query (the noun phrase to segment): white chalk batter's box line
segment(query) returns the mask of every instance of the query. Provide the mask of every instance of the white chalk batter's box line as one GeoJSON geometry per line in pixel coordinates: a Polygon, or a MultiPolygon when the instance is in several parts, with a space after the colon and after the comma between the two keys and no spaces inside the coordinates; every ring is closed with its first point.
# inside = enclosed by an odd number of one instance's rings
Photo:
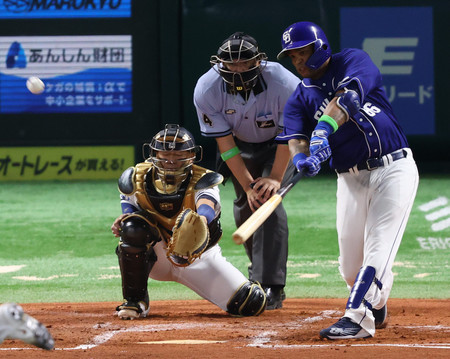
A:
{"type": "MultiPolygon", "coordinates": [[[[400,347],[415,348],[438,349],[450,349],[450,343],[396,344],[386,344],[375,343],[353,344],[349,342],[342,344],[293,344],[289,345],[279,344],[271,340],[273,336],[279,335],[276,330],[261,332],[260,329],[255,329],[259,334],[251,338],[251,342],[244,346],[251,347],[256,347],[266,349],[309,349],[341,347],[400,347]]],[[[55,350],[73,351],[82,350],[87,350],[95,348],[105,344],[116,335],[125,333],[170,331],[177,330],[188,330],[208,327],[212,329],[224,330],[224,325],[197,323],[179,323],[177,324],[163,324],[135,326],[126,329],[110,330],[100,334],[89,340],[89,344],[84,344],[71,348],[55,348],[55,350]]],[[[283,323],[275,324],[272,328],[279,326],[285,328],[292,325],[292,329],[299,329],[305,323],[315,322],[332,316],[336,312],[332,311],[325,311],[319,316],[306,318],[290,323],[283,323]]],[[[450,327],[444,326],[404,326],[403,328],[423,330],[433,330],[450,331],[450,327]]],[[[172,340],[171,343],[176,345],[195,344],[195,341],[191,341],[186,339],[172,340]]],[[[17,350],[42,350],[34,347],[29,348],[0,348],[0,351],[17,350]]],[[[110,327],[111,323],[105,323],[100,327],[94,325],[94,329],[100,329],[110,327]]],[[[158,342],[142,342],[141,344],[158,344],[158,342]]],[[[235,326],[230,323],[229,327],[235,332],[235,326]]],[[[210,340],[211,344],[224,341],[210,340]]],[[[160,343],[167,345],[169,341],[165,341],[160,343]]],[[[225,341],[231,344],[233,340],[225,341]]],[[[242,346],[241,342],[238,346],[242,346]]],[[[198,344],[205,344],[204,342],[198,344]]]]}

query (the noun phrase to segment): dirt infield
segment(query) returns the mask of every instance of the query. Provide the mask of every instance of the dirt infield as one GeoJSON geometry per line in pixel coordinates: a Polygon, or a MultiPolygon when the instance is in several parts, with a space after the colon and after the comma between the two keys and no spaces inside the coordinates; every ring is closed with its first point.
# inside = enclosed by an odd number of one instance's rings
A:
{"type": "Polygon", "coordinates": [[[70,303],[22,304],[25,311],[43,322],[49,329],[55,339],[55,351],[45,351],[26,344],[18,340],[6,340],[0,347],[0,358],[103,358],[218,358],[222,359],[251,358],[359,358],[446,358],[450,358],[450,300],[409,300],[391,299],[388,304],[390,319],[388,328],[377,331],[375,338],[341,341],[320,340],[317,332],[336,321],[342,315],[345,299],[287,299],[282,310],[267,311],[258,317],[246,318],[233,318],[204,300],[179,301],[152,301],[149,318],[131,321],[123,321],[114,316],[116,303],[70,303]]]}

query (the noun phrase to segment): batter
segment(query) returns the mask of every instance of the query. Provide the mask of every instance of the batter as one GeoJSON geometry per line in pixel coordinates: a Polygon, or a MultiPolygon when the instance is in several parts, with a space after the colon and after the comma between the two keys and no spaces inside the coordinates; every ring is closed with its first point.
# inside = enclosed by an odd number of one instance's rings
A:
{"type": "Polygon", "coordinates": [[[376,327],[381,328],[387,324],[387,303],[393,282],[392,266],[402,238],[418,187],[418,171],[406,138],[395,116],[385,93],[380,72],[365,52],[358,49],[345,49],[333,55],[327,39],[321,27],[309,22],[298,22],[288,27],[282,35],[282,50],[277,58],[289,57],[303,80],[289,99],[284,110],[284,132],[277,137],[277,141],[288,141],[293,162],[297,169],[305,169],[307,176],[315,176],[320,170],[321,163],[330,159],[329,164],[337,173],[337,229],[339,245],[339,270],[350,291],[344,316],[336,323],[320,332],[321,337],[331,339],[350,339],[374,336],[376,327]]]}

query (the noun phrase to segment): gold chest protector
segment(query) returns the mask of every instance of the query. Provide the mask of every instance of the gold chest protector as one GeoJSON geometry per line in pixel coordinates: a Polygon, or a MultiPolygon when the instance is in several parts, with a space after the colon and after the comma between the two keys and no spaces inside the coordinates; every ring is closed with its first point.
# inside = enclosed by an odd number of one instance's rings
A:
{"type": "MultiPolygon", "coordinates": [[[[159,208],[155,208],[155,201],[152,202],[146,190],[147,182],[147,175],[151,175],[155,171],[151,171],[154,167],[152,163],[144,162],[136,165],[135,168],[133,181],[135,190],[135,195],[138,203],[141,208],[149,212],[162,228],[161,233],[167,242],[169,240],[172,234],[172,229],[175,224],[177,217],[184,209],[189,208],[195,211],[195,193],[194,186],[205,173],[212,172],[200,166],[192,165],[192,175],[185,191],[184,198],[181,199],[182,203],[178,211],[170,217],[166,216],[159,211],[165,209],[169,209],[174,206],[173,199],[171,202],[171,196],[160,195],[158,203],[159,208]],[[164,201],[165,197],[167,197],[167,201],[164,201]]],[[[157,191],[160,187],[153,177],[150,181],[157,191]]]]}

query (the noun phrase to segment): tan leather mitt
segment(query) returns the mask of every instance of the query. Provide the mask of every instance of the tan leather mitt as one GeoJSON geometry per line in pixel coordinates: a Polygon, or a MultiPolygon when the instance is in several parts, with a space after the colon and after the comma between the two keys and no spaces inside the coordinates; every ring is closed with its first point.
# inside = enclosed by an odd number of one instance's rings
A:
{"type": "Polygon", "coordinates": [[[203,219],[194,211],[190,209],[184,209],[178,216],[174,227],[173,228],[173,234],[168,244],[167,258],[175,265],[181,267],[188,266],[201,256],[207,247],[209,242],[209,230],[207,225],[203,219]]]}

